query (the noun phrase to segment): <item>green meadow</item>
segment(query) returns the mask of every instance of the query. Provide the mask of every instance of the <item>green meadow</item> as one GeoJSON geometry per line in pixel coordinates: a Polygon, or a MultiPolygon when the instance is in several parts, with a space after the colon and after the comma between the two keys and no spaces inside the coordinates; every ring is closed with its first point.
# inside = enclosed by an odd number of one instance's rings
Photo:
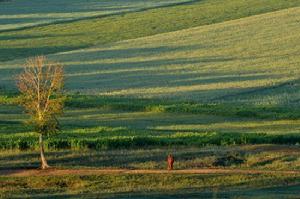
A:
{"type": "Polygon", "coordinates": [[[129,0],[119,1],[104,1],[88,0],[83,2],[79,0],[74,0],[71,4],[67,1],[62,1],[56,0],[49,2],[42,2],[38,0],[33,0],[28,2],[22,1],[2,1],[0,9],[1,16],[0,19],[0,32],[5,32],[17,29],[21,29],[44,25],[74,21],[89,18],[100,18],[106,16],[130,12],[135,12],[145,10],[152,8],[174,5],[188,3],[190,0],[168,0],[160,1],[156,0],[138,1],[129,0]]]}
{"type": "MultiPolygon", "coordinates": [[[[104,17],[61,23],[55,23],[44,26],[39,26],[16,31],[5,31],[0,34],[0,43],[2,47],[0,53],[0,60],[4,61],[33,56],[39,54],[47,54],[60,52],[89,47],[97,45],[101,45],[124,40],[147,36],[211,24],[219,23],[221,22],[288,8],[300,6],[299,0],[253,0],[249,1],[243,0],[220,0],[216,1],[212,0],[178,1],[172,0],[156,1],[148,0],[145,2],[161,2],[172,3],[185,2],[185,4],[154,9],[136,12],[130,12],[103,18],[104,17]]],[[[47,9],[55,10],[51,7],[56,7],[63,9],[61,5],[68,1],[57,1],[57,5],[51,2],[51,6],[46,8],[45,14],[47,14],[47,9]]],[[[141,1],[132,1],[128,0],[127,3],[142,7],[148,5],[141,1]]],[[[115,4],[119,8],[118,4],[127,5],[122,1],[109,1],[111,5],[115,4]]],[[[91,3],[86,3],[86,7],[92,6],[97,10],[97,5],[95,6],[91,3]]],[[[73,6],[79,7],[78,1],[74,1],[73,6]]],[[[33,7],[39,10],[41,6],[33,5],[33,7]]],[[[108,1],[97,1],[100,7],[102,2],[108,1]]],[[[58,18],[64,20],[63,16],[58,18]]],[[[90,0],[87,2],[95,2],[90,0]]],[[[4,7],[5,11],[8,8],[4,7]]]]}
{"type": "Polygon", "coordinates": [[[2,196],[12,198],[49,198],[49,194],[54,198],[132,198],[162,198],[166,199],[173,198],[256,198],[258,197],[263,198],[269,197],[276,198],[282,198],[286,197],[293,198],[299,194],[299,185],[294,185],[299,180],[299,176],[289,175],[285,176],[271,175],[204,175],[200,176],[187,174],[188,175],[174,175],[170,174],[162,175],[153,175],[149,174],[141,175],[136,174],[130,175],[122,174],[124,175],[78,176],[66,176],[62,179],[59,177],[46,177],[10,178],[1,177],[1,181],[6,181],[6,184],[2,192],[2,196]],[[12,189],[18,190],[12,193],[8,190],[12,189]],[[214,186],[209,189],[208,186],[214,186]]]}
{"type": "MultiPolygon", "coordinates": [[[[167,173],[161,174],[124,174],[80,175],[50,176],[38,176],[14,177],[0,176],[1,187],[0,194],[3,198],[125,198],[267,198],[271,196],[275,198],[296,198],[299,194],[299,174],[284,174],[280,173],[250,174],[186,174],[167,173]]],[[[98,168],[147,169],[165,169],[165,152],[172,152],[176,158],[175,169],[220,168],[226,168],[242,170],[279,171],[291,170],[298,171],[300,166],[298,146],[262,145],[247,145],[249,146],[207,147],[187,147],[165,148],[122,149],[102,150],[98,151],[92,150],[56,150],[47,152],[49,163],[57,168],[92,169],[98,168]]],[[[0,165],[1,171],[9,165],[13,168],[35,168],[39,165],[38,152],[28,151],[20,153],[20,151],[7,151],[0,154],[0,165]]]]}
{"type": "MultiPolygon", "coordinates": [[[[175,157],[175,169],[232,169],[274,171],[299,171],[300,165],[300,33],[300,2],[296,0],[168,0],[83,1],[69,0],[43,2],[39,0],[25,1],[17,0],[0,1],[0,170],[37,168],[39,164],[38,147],[38,136],[30,125],[25,124],[28,117],[19,105],[16,77],[22,70],[27,58],[38,55],[45,55],[51,60],[61,62],[65,67],[65,90],[66,98],[64,114],[60,117],[61,131],[48,137],[45,141],[47,156],[52,167],[67,169],[98,168],[129,169],[165,169],[166,154],[172,153],[175,157]]],[[[116,174],[81,176],[66,175],[63,179],[58,176],[42,176],[20,177],[0,175],[0,198],[176,198],[297,198],[300,183],[299,173],[287,174],[274,173],[246,174],[125,174],[116,174]]]]}
{"type": "MultiPolygon", "coordinates": [[[[218,144],[236,144],[261,143],[247,133],[259,134],[262,143],[277,143],[282,140],[280,135],[292,136],[287,138],[286,144],[299,143],[299,80],[300,71],[298,65],[300,61],[299,56],[295,56],[299,50],[299,27],[297,22],[300,18],[300,10],[295,8],[262,15],[179,31],[115,43],[104,47],[95,47],[50,55],[49,59],[58,60],[66,66],[66,89],[69,94],[66,113],[61,119],[64,131],[52,142],[67,143],[67,147],[73,148],[72,139],[81,142],[80,133],[89,133],[92,144],[85,143],[84,146],[99,144],[98,148],[105,147],[107,139],[114,139],[113,142],[130,145],[131,139],[141,139],[150,145],[182,142],[186,144],[191,142],[197,145],[206,145],[202,138],[207,136],[209,140],[217,139],[218,144]],[[228,133],[230,138],[219,136],[218,133],[228,133]],[[102,133],[108,126],[109,133],[102,133]],[[288,29],[289,37],[284,37],[288,29]],[[214,138],[211,133],[215,133],[218,138],[214,138]]],[[[27,140],[27,136],[35,138],[35,134],[22,129],[24,117],[20,108],[12,112],[11,123],[15,122],[15,126],[5,126],[2,139],[11,139],[11,144],[7,141],[2,141],[9,145],[2,148],[14,148],[15,140],[26,136],[25,146],[34,147],[36,142],[27,140]],[[22,130],[16,133],[16,129],[22,130]]],[[[25,60],[21,60],[6,62],[0,66],[3,72],[0,76],[4,83],[3,87],[14,92],[14,76],[19,72],[25,60]]],[[[3,108],[3,116],[7,116],[14,107],[3,108]]],[[[13,103],[13,96],[1,99],[5,103],[13,103]]]]}
{"type": "MultiPolygon", "coordinates": [[[[281,104],[295,104],[299,98],[298,86],[299,69],[298,65],[300,61],[298,54],[299,50],[299,28],[298,23],[300,16],[299,7],[270,13],[206,26],[202,26],[185,30],[132,40],[128,40],[108,45],[73,51],[59,53],[49,56],[50,59],[57,60],[63,63],[66,68],[66,89],[69,93],[80,94],[88,94],[117,97],[176,99],[178,101],[197,101],[209,103],[220,102],[242,102],[254,104],[274,105],[281,104]]],[[[25,60],[21,59],[16,61],[4,62],[0,65],[2,86],[6,90],[14,89],[14,76],[19,72],[25,60]]]]}

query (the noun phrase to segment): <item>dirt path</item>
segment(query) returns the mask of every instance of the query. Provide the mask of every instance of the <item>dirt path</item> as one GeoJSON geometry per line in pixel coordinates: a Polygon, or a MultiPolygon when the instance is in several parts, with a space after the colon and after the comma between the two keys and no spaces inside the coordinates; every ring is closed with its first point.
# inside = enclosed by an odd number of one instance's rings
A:
{"type": "Polygon", "coordinates": [[[26,177],[29,176],[52,176],[75,175],[92,175],[115,174],[169,174],[167,173],[176,174],[300,174],[300,171],[277,171],[271,170],[273,171],[261,170],[252,170],[230,169],[198,169],[176,170],[171,171],[163,170],[140,170],[118,169],[57,169],[53,168],[46,170],[33,169],[7,170],[0,170],[0,176],[26,177]]]}

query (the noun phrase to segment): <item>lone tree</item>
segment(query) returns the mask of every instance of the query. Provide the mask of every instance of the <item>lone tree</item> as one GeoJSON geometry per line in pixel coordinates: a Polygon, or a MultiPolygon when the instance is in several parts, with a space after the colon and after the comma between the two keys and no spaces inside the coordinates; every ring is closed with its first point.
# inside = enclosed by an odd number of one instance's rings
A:
{"type": "Polygon", "coordinates": [[[43,136],[51,134],[57,132],[59,129],[59,123],[56,117],[63,112],[64,99],[62,91],[63,87],[63,69],[62,65],[58,63],[48,62],[44,56],[38,56],[33,58],[28,59],[24,68],[24,72],[21,73],[17,78],[17,84],[18,88],[22,95],[21,105],[23,106],[26,112],[31,117],[29,121],[34,127],[36,132],[39,134],[39,141],[41,164],[41,168],[43,169],[50,168],[46,160],[44,153],[44,147],[43,136]]]}

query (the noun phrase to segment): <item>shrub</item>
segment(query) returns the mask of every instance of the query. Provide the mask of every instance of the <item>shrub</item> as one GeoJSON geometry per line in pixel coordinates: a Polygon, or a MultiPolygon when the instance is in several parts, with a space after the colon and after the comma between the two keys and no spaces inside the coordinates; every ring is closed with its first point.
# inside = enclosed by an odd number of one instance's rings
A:
{"type": "Polygon", "coordinates": [[[234,165],[240,165],[246,161],[246,159],[244,157],[237,153],[230,153],[223,156],[216,158],[215,163],[214,161],[213,166],[222,166],[226,167],[234,165]]]}

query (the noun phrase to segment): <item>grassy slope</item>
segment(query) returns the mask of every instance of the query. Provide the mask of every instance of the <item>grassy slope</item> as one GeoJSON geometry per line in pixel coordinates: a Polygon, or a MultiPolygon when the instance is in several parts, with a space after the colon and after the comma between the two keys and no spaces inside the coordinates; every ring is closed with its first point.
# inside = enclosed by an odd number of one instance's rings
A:
{"type": "Polygon", "coordinates": [[[99,17],[127,12],[133,12],[156,7],[166,6],[188,2],[190,0],[147,0],[146,2],[142,0],[125,0],[121,1],[89,0],[83,2],[80,0],[65,1],[67,0],[54,0],[50,1],[32,0],[28,2],[18,0],[14,1],[0,1],[1,4],[0,9],[0,32],[6,31],[47,24],[77,20],[89,18],[99,17]]]}
{"type": "MultiPolygon", "coordinates": [[[[66,115],[62,120],[65,132],[57,137],[63,141],[53,141],[51,146],[61,148],[60,144],[70,146],[62,140],[82,140],[88,134],[93,143],[91,148],[112,147],[119,145],[123,147],[130,147],[129,141],[134,137],[154,136],[158,140],[166,141],[171,144],[177,144],[182,141],[184,145],[191,142],[196,145],[201,145],[205,142],[215,142],[222,144],[244,143],[243,133],[256,133],[287,134],[299,132],[299,113],[289,117],[287,112],[283,112],[282,120],[274,120],[276,111],[263,120],[255,119],[257,114],[252,107],[260,106],[263,113],[270,107],[298,111],[297,107],[299,103],[299,44],[299,31],[298,21],[300,17],[300,8],[293,8],[287,10],[206,26],[170,33],[121,42],[105,47],[97,47],[53,55],[51,59],[60,60],[65,64],[68,76],[66,85],[69,90],[107,95],[106,100],[96,98],[90,103],[84,98],[78,101],[76,105],[68,103],[73,108],[80,104],[95,107],[90,109],[66,111],[66,115]],[[117,98],[121,96],[138,98],[143,97],[169,99],[180,101],[190,100],[203,103],[212,102],[220,103],[220,106],[204,106],[197,109],[197,104],[187,104],[181,107],[171,101],[165,106],[148,106],[146,101],[117,98]],[[218,112],[219,107],[226,117],[205,116],[193,115],[182,113],[194,109],[199,113],[211,113],[218,112]],[[229,105],[222,104],[239,104],[234,114],[229,105]],[[196,134],[192,132],[216,132],[216,134],[196,134]],[[223,136],[217,133],[242,133],[233,135],[223,136]],[[112,143],[105,143],[113,134],[112,143]],[[118,99],[124,104],[114,106],[114,102],[118,103],[118,99]],[[241,112],[245,106],[251,107],[245,112],[241,112]],[[251,119],[243,119],[239,116],[251,117],[251,119]],[[168,111],[182,114],[168,114],[168,111]],[[141,110],[136,105],[145,106],[141,110]]],[[[15,149],[28,143],[16,143],[14,139],[28,136],[34,138],[33,144],[29,139],[29,146],[36,146],[36,141],[33,134],[26,134],[20,122],[24,116],[17,111],[7,117],[13,108],[3,109],[2,136],[4,140],[12,138],[15,149]],[[15,127],[7,125],[10,121],[15,127]]],[[[269,143],[294,143],[299,142],[299,137],[286,137],[286,140],[281,137],[256,139],[254,134],[248,143],[264,142],[269,143]]],[[[15,65],[2,64],[1,80],[6,79],[14,67],[18,68],[18,62],[11,62],[15,65]]],[[[162,145],[167,143],[156,141],[154,145],[162,145]]],[[[8,89],[12,86],[12,82],[6,81],[8,89]]],[[[151,144],[151,141],[143,140],[144,144],[151,144]]],[[[140,141],[136,140],[133,145],[138,146],[140,141]]],[[[77,147],[73,142],[72,147],[77,147]]]]}
{"type": "Polygon", "coordinates": [[[299,66],[300,62],[298,42],[300,38],[299,30],[300,9],[296,8],[278,12],[207,26],[128,41],[105,47],[101,47],[67,53],[52,57],[66,63],[69,80],[66,85],[69,90],[92,94],[94,93],[111,96],[120,96],[154,98],[160,97],[207,102],[218,101],[233,102],[242,101],[258,104],[281,104],[296,103],[299,99],[299,77],[300,71],[299,66]]]}
{"type": "Polygon", "coordinates": [[[129,39],[178,30],[203,25],[210,24],[272,11],[291,7],[300,6],[299,0],[291,0],[287,1],[283,0],[218,0],[203,0],[189,5],[176,6],[146,11],[90,20],[85,20],[69,23],[59,24],[33,28],[26,30],[9,32],[0,34],[0,60],[3,61],[40,54],[47,54],[85,47],[98,44],[103,44],[122,40],[129,39]]]}
{"type": "MultiPolygon", "coordinates": [[[[243,144],[256,144],[263,143],[286,144],[296,144],[300,142],[299,130],[300,120],[273,120],[267,119],[263,120],[232,117],[209,116],[196,114],[186,114],[178,113],[174,114],[149,112],[135,112],[109,111],[101,109],[73,109],[72,111],[67,110],[65,116],[60,119],[63,129],[59,134],[51,136],[46,142],[47,147],[53,149],[98,149],[96,150],[119,148],[137,148],[149,146],[154,146],[159,147],[168,145],[173,147],[181,145],[186,146],[226,145],[243,144]]],[[[0,131],[1,135],[0,144],[0,149],[38,149],[37,135],[29,128],[25,128],[24,122],[25,115],[9,106],[6,112],[1,106],[0,121],[0,131]]]]}
{"type": "MultiPolygon", "coordinates": [[[[230,74],[218,74],[213,78],[222,82],[217,85],[222,86],[224,80],[231,82],[236,79],[243,86],[249,83],[260,86],[265,85],[266,89],[255,89],[249,92],[237,93],[241,100],[245,97],[256,95],[270,98],[266,101],[274,105],[282,104],[286,107],[291,103],[297,105],[298,95],[295,91],[298,87],[297,82],[290,81],[299,75],[297,53],[297,20],[299,20],[298,9],[285,13],[265,16],[260,20],[256,17],[243,21],[233,22],[191,30],[187,30],[182,34],[178,32],[151,38],[147,38],[121,43],[105,48],[98,49],[54,57],[63,60],[70,68],[73,78],[78,70],[84,73],[87,65],[91,66],[91,74],[98,75],[105,70],[110,74],[110,70],[116,70],[107,78],[112,78],[113,74],[122,74],[121,64],[125,64],[125,72],[133,66],[132,75],[142,67],[142,71],[154,73],[158,64],[150,61],[159,61],[167,59],[158,67],[173,75],[172,69],[184,71],[188,76],[191,69],[198,75],[197,68],[205,64],[202,72],[211,68],[215,72],[224,70],[230,74]],[[258,73],[264,73],[260,78],[265,79],[266,84],[258,79],[242,84],[245,76],[252,75],[254,66],[259,67],[258,73]],[[86,58],[78,69],[72,60],[80,54],[86,58]],[[195,67],[188,66],[193,64],[178,60],[174,64],[172,61],[176,56],[195,61],[195,67]],[[227,60],[226,50],[240,58],[235,61],[231,59],[227,60]],[[267,71],[272,71],[271,77],[279,75],[279,79],[274,82],[268,78],[267,71]],[[231,73],[235,74],[239,67],[244,67],[243,74],[239,74],[234,78],[231,73]],[[210,56],[210,50],[214,56],[225,56],[218,60],[213,57],[203,59],[203,56],[210,56]],[[252,28],[255,33],[260,32],[254,38],[250,36],[252,28]],[[288,76],[285,70],[294,70],[292,76],[288,76]],[[291,28],[284,34],[282,30],[287,26],[291,28]],[[274,33],[279,35],[272,35],[272,40],[266,32],[274,33]],[[158,45],[166,40],[166,47],[158,45]],[[198,43],[192,51],[191,43],[198,43]],[[254,29],[254,23],[263,24],[254,29]],[[226,47],[217,46],[223,41],[226,47]],[[248,55],[252,58],[253,62],[247,60],[248,55]],[[239,40],[240,33],[245,41],[239,40]],[[226,34],[227,29],[235,31],[226,34]],[[205,44],[216,44],[216,46],[206,46],[205,44]],[[146,57],[150,58],[145,62],[141,61],[146,57]],[[284,96],[277,95],[284,90],[284,96]],[[212,63],[220,61],[220,66],[212,63]],[[276,84],[279,82],[287,82],[287,84],[276,84]],[[110,67],[103,69],[106,64],[110,67]],[[141,49],[134,49],[137,45],[141,49]],[[190,56],[196,56],[195,60],[190,56]],[[174,41],[170,38],[175,36],[174,41]]],[[[30,198],[34,197],[45,198],[96,198],[100,196],[104,198],[176,198],[241,197],[250,198],[265,197],[280,198],[287,197],[296,198],[299,194],[299,176],[289,175],[285,176],[273,175],[164,175],[125,175],[118,176],[90,176],[42,177],[18,178],[0,177],[0,197],[15,198],[30,198]]],[[[147,112],[121,112],[109,110],[111,105],[109,102],[106,109],[85,109],[68,111],[63,121],[66,132],[60,136],[65,137],[70,136],[87,138],[91,137],[118,135],[135,135],[141,133],[157,134],[161,135],[181,131],[182,135],[186,132],[206,130],[220,132],[247,132],[260,131],[272,133],[299,132],[299,124],[298,120],[269,121],[265,120],[207,116],[186,114],[165,114],[161,107],[150,108],[147,112]],[[154,129],[154,131],[137,131],[146,128],[154,129]],[[133,126],[136,130],[130,131],[133,126]]],[[[114,151],[94,152],[59,151],[49,154],[50,163],[58,166],[62,165],[73,166],[80,163],[80,166],[105,166],[116,163],[116,167],[122,166],[132,168],[160,168],[164,161],[166,151],[175,150],[171,147],[152,150],[114,151]]],[[[299,153],[297,149],[293,151],[284,148],[281,152],[278,145],[274,147],[257,149],[255,145],[245,149],[247,159],[242,168],[281,169],[299,169],[299,153]]],[[[0,114],[0,126],[1,138],[7,139],[18,138],[28,131],[21,122],[24,118],[19,109],[2,106],[0,114]]],[[[220,148],[218,152],[214,149],[175,151],[180,168],[203,167],[203,164],[210,164],[217,154],[223,156],[227,149],[220,148]]],[[[15,153],[6,151],[0,155],[0,167],[7,168],[8,163],[17,167],[37,165],[37,152],[15,153]]],[[[0,74],[1,82],[5,83],[5,88],[12,88],[8,76],[12,71],[9,64],[3,64],[0,74]]],[[[188,85],[193,81],[197,84],[205,84],[210,81],[212,73],[207,73],[203,79],[183,76],[177,80],[184,79],[188,85]]],[[[84,91],[88,86],[100,83],[95,76],[94,82],[82,82],[84,91]]],[[[145,72],[146,84],[153,86],[158,79],[150,79],[145,72]]],[[[236,102],[234,94],[221,100],[229,102],[236,102]]],[[[126,86],[133,80],[123,74],[122,79],[126,86]]],[[[80,79],[69,79],[69,88],[80,79]]],[[[36,52],[21,53],[22,49],[17,56],[27,56],[36,52]]],[[[223,95],[219,90],[208,96],[223,95]]],[[[260,97],[259,101],[252,100],[246,102],[265,103],[260,97]]],[[[124,100],[123,104],[133,104],[132,100],[124,100]]],[[[145,80],[141,78],[136,87],[146,87],[139,84],[145,80]]],[[[238,90],[233,83],[234,93],[238,90]]],[[[151,98],[156,93],[150,92],[151,98]]],[[[114,88],[120,85],[115,83],[114,88]]],[[[210,137],[215,134],[206,134],[210,137]]],[[[160,86],[164,82],[159,81],[160,86]]],[[[22,144],[22,140],[16,142],[22,144]]]]}
{"type": "MultiPolygon", "coordinates": [[[[182,100],[189,100],[201,102],[244,102],[256,105],[286,105],[299,104],[299,76],[300,72],[299,65],[300,61],[299,52],[300,48],[298,44],[300,27],[298,22],[300,18],[300,7],[276,12],[213,25],[205,26],[117,43],[103,47],[97,47],[54,55],[49,58],[61,61],[66,67],[67,80],[66,87],[68,91],[117,97],[117,96],[139,98],[158,98],[182,100]]],[[[24,59],[17,62],[5,63],[0,66],[1,73],[0,78],[3,86],[9,89],[13,87],[13,82],[9,81],[12,74],[17,71],[24,59]]]]}

